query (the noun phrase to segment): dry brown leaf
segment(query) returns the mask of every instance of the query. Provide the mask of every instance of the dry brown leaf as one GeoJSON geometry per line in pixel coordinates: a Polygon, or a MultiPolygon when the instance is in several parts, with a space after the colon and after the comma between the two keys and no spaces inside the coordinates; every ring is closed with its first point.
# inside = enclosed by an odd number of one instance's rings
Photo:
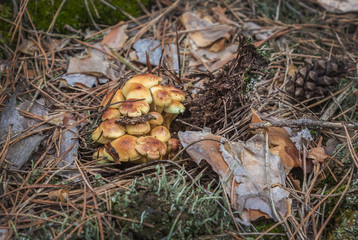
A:
{"type": "Polygon", "coordinates": [[[91,88],[97,85],[97,79],[95,76],[84,74],[70,74],[68,75],[64,75],[60,77],[60,81],[59,88],[65,88],[69,86],[74,87],[87,88],[91,88]]]}
{"type": "MultiPolygon", "coordinates": [[[[289,134],[284,128],[278,127],[268,127],[267,129],[270,146],[270,151],[272,154],[276,154],[280,157],[282,162],[286,168],[288,172],[294,167],[302,166],[299,157],[299,152],[297,148],[290,138],[289,134]]],[[[252,108],[253,117],[251,122],[256,123],[263,122],[256,112],[252,108]]]]}
{"type": "Polygon", "coordinates": [[[288,74],[290,77],[294,77],[296,72],[297,68],[294,64],[290,64],[288,70],[288,74]]]}
{"type": "Polygon", "coordinates": [[[112,29],[111,30],[103,39],[101,42],[101,44],[106,51],[107,52],[111,52],[106,45],[106,44],[111,48],[115,50],[119,50],[121,49],[128,38],[127,34],[125,32],[128,26],[126,23],[125,25],[121,25],[112,29]]]}
{"type": "Polygon", "coordinates": [[[324,160],[329,157],[325,152],[324,148],[322,147],[315,147],[317,148],[313,148],[310,150],[308,155],[307,158],[311,159],[313,163],[314,164],[316,165],[320,163],[324,163],[324,160]]]}
{"type": "MultiPolygon", "coordinates": [[[[86,56],[82,57],[75,57],[71,58],[69,64],[67,72],[67,74],[73,74],[80,73],[93,75],[100,76],[104,76],[108,78],[113,80],[115,78],[114,73],[112,68],[110,68],[110,63],[108,58],[107,55],[102,52],[95,49],[87,49],[88,54],[86,56]]],[[[101,44],[96,44],[95,47],[100,48],[101,48],[101,44]]]]}
{"type": "Polygon", "coordinates": [[[28,39],[26,39],[26,40],[22,42],[19,48],[19,51],[25,54],[29,55],[33,55],[35,51],[39,51],[39,49],[37,45],[34,40],[28,39]]]}
{"type": "Polygon", "coordinates": [[[214,135],[210,133],[188,131],[184,132],[179,132],[178,136],[184,148],[190,144],[196,143],[187,148],[187,152],[198,165],[203,158],[209,163],[218,174],[223,182],[227,183],[225,189],[231,199],[231,201],[237,210],[243,212],[242,217],[245,224],[255,220],[261,217],[274,217],[271,207],[270,200],[270,189],[274,204],[282,214],[286,214],[286,200],[287,194],[281,186],[285,186],[285,171],[280,159],[277,155],[270,155],[266,164],[264,137],[262,133],[255,136],[246,142],[230,142],[219,136],[214,135]],[[213,139],[217,141],[208,140],[197,142],[204,139],[213,139]]]}
{"type": "Polygon", "coordinates": [[[57,201],[65,202],[69,199],[70,195],[69,190],[65,189],[57,189],[59,190],[55,190],[48,193],[48,197],[50,200],[57,201]]]}
{"type": "Polygon", "coordinates": [[[232,29],[231,27],[225,24],[214,24],[202,18],[199,18],[195,13],[187,12],[181,16],[181,20],[187,30],[194,30],[198,29],[200,31],[194,31],[189,33],[190,38],[193,40],[198,47],[207,47],[209,46],[218,40],[222,38],[229,38],[229,33],[232,29]]]}

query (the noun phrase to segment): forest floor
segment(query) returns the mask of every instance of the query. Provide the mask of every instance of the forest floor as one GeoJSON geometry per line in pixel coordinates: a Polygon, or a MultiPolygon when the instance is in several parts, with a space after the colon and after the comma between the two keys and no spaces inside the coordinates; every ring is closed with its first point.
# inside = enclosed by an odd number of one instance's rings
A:
{"type": "Polygon", "coordinates": [[[357,212],[358,124],[357,120],[358,92],[358,10],[353,2],[349,12],[335,13],[319,1],[286,0],[268,1],[183,1],[179,0],[131,1],[136,7],[117,1],[86,1],[73,7],[71,1],[38,1],[38,6],[26,0],[0,3],[0,116],[0,239],[316,239],[356,239],[358,233],[357,212]],[[171,136],[180,140],[179,150],[167,154],[160,159],[143,163],[100,161],[96,152],[101,145],[90,137],[96,129],[107,106],[102,106],[101,101],[109,91],[120,89],[131,77],[148,72],[163,77],[163,84],[172,84],[186,93],[185,110],[171,124],[171,136]],[[40,10],[46,8],[53,13],[40,10]]]}

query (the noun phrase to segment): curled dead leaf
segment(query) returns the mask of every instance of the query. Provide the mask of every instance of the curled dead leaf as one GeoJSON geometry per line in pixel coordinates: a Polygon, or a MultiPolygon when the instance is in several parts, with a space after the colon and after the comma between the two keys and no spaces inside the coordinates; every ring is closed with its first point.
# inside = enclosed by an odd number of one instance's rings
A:
{"type": "Polygon", "coordinates": [[[225,189],[230,198],[231,202],[237,210],[243,213],[241,216],[246,225],[260,217],[270,218],[274,218],[269,197],[271,191],[273,203],[283,215],[287,212],[286,199],[288,196],[284,189],[286,176],[283,165],[280,159],[276,154],[270,154],[266,160],[264,135],[261,133],[256,135],[246,142],[231,142],[219,136],[203,132],[185,131],[187,132],[179,132],[178,136],[183,146],[193,145],[187,148],[187,152],[194,161],[198,164],[204,159],[212,166],[214,171],[219,175],[222,182],[225,182],[225,189]]]}
{"type": "Polygon", "coordinates": [[[59,190],[55,190],[48,193],[48,198],[51,200],[56,201],[60,200],[62,202],[66,202],[69,198],[70,195],[69,190],[65,189],[57,189],[59,190]]]}
{"type": "Polygon", "coordinates": [[[315,147],[317,148],[313,148],[310,150],[308,155],[307,158],[312,160],[313,164],[318,165],[316,164],[323,163],[324,163],[324,160],[329,157],[325,152],[324,148],[322,147],[315,147]]]}
{"type": "MultiPolygon", "coordinates": [[[[270,150],[271,154],[277,154],[280,158],[285,167],[288,173],[293,167],[298,167],[302,165],[299,158],[299,152],[297,148],[290,138],[289,134],[284,128],[278,127],[268,127],[267,130],[269,140],[270,150]]],[[[256,112],[252,109],[253,116],[251,122],[256,123],[263,122],[256,112]]]]}

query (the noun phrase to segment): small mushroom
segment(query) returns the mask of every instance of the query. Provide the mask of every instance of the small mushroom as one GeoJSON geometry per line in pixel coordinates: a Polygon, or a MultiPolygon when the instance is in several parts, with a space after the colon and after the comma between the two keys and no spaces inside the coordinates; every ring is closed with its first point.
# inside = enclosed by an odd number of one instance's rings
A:
{"type": "Polygon", "coordinates": [[[169,86],[165,86],[165,87],[170,93],[173,100],[176,100],[181,102],[185,101],[185,94],[182,90],[177,88],[172,85],[167,85],[169,86]]]}
{"type": "Polygon", "coordinates": [[[140,74],[135,76],[126,82],[126,84],[131,83],[139,83],[143,85],[147,88],[149,89],[156,85],[158,85],[162,80],[162,78],[158,76],[148,73],[146,74],[140,74]]]}
{"type": "Polygon", "coordinates": [[[129,134],[136,135],[143,135],[149,132],[150,132],[150,126],[149,122],[145,122],[143,123],[131,124],[127,124],[126,126],[126,130],[129,134]]]}
{"type": "Polygon", "coordinates": [[[150,91],[152,92],[153,98],[153,110],[154,110],[160,113],[162,112],[164,108],[170,105],[172,101],[171,93],[163,87],[159,85],[155,85],[157,86],[152,87],[150,91]]]}
{"type": "Polygon", "coordinates": [[[112,98],[112,100],[109,105],[108,108],[118,108],[120,103],[120,102],[125,101],[125,98],[123,94],[122,95],[122,90],[116,90],[118,91],[113,90],[108,93],[107,94],[103,99],[101,103],[102,106],[105,107],[106,107],[110,99],[112,98]],[[112,97],[113,95],[113,99],[112,97]]]}
{"type": "Polygon", "coordinates": [[[101,144],[105,144],[107,141],[111,141],[113,139],[106,137],[103,136],[103,132],[101,128],[99,127],[97,127],[94,132],[93,132],[91,136],[92,140],[101,144]]]}
{"type": "Polygon", "coordinates": [[[125,134],[125,130],[124,126],[121,125],[116,123],[115,120],[117,119],[108,119],[101,123],[99,127],[103,132],[103,136],[108,138],[112,138],[112,139],[120,137],[124,135],[125,134]]]}
{"type": "Polygon", "coordinates": [[[142,114],[146,114],[148,113],[150,108],[148,103],[147,102],[143,100],[139,101],[134,101],[137,99],[127,99],[127,101],[123,103],[119,106],[119,110],[122,115],[125,116],[134,117],[138,117],[142,115],[142,114]]]}
{"type": "Polygon", "coordinates": [[[163,118],[161,114],[157,112],[149,112],[148,114],[154,117],[154,119],[150,120],[149,123],[151,127],[151,128],[155,128],[154,127],[162,125],[163,121],[163,118]]]}
{"type": "Polygon", "coordinates": [[[120,117],[120,113],[118,109],[113,108],[109,108],[105,110],[102,116],[102,120],[104,121],[108,119],[115,119],[119,117],[120,117]]]}
{"type": "Polygon", "coordinates": [[[179,113],[184,113],[185,109],[184,105],[179,102],[180,101],[174,100],[173,100],[171,104],[168,107],[164,108],[165,115],[164,118],[163,126],[168,127],[166,128],[170,129],[171,122],[177,117],[179,113]]]}
{"type": "Polygon", "coordinates": [[[168,141],[167,145],[168,143],[168,152],[172,152],[177,150],[179,148],[180,142],[178,139],[172,138],[168,141]]]}
{"type": "MultiPolygon", "coordinates": [[[[141,157],[139,153],[136,150],[137,143],[136,142],[137,138],[133,136],[129,135],[124,135],[114,140],[110,143],[118,155],[118,158],[120,162],[124,162],[133,161],[140,159],[141,157]]],[[[103,151],[105,156],[111,161],[114,161],[113,157],[105,150],[103,151]]]]}
{"type": "Polygon", "coordinates": [[[137,99],[145,99],[145,101],[149,104],[153,102],[152,96],[148,88],[147,88],[143,85],[139,83],[128,83],[122,88],[122,92],[124,96],[125,96],[127,100],[132,98],[137,99]]]}
{"type": "Polygon", "coordinates": [[[168,142],[171,137],[171,135],[169,131],[166,127],[162,126],[157,126],[151,130],[151,136],[156,138],[160,140],[165,143],[168,142]]]}
{"type": "Polygon", "coordinates": [[[148,160],[155,160],[159,159],[163,156],[165,155],[167,146],[161,141],[153,137],[148,136],[146,137],[141,137],[137,139],[137,145],[135,148],[141,155],[146,156],[148,160]]]}

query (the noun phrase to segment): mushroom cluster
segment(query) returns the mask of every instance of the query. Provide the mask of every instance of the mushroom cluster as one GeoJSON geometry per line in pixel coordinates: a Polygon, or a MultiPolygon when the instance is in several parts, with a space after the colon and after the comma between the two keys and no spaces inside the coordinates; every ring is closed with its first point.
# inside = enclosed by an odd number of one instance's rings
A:
{"type": "Polygon", "coordinates": [[[185,99],[185,93],[181,90],[173,86],[167,85],[160,85],[162,78],[149,73],[137,75],[127,81],[123,88],[116,91],[110,91],[104,98],[101,104],[106,109],[103,114],[101,123],[92,134],[92,140],[105,145],[95,152],[93,156],[100,163],[111,161],[118,163],[123,162],[145,163],[146,162],[160,159],[178,148],[179,140],[171,138],[170,127],[171,123],[179,114],[184,112],[185,108],[182,103],[185,99]]]}

